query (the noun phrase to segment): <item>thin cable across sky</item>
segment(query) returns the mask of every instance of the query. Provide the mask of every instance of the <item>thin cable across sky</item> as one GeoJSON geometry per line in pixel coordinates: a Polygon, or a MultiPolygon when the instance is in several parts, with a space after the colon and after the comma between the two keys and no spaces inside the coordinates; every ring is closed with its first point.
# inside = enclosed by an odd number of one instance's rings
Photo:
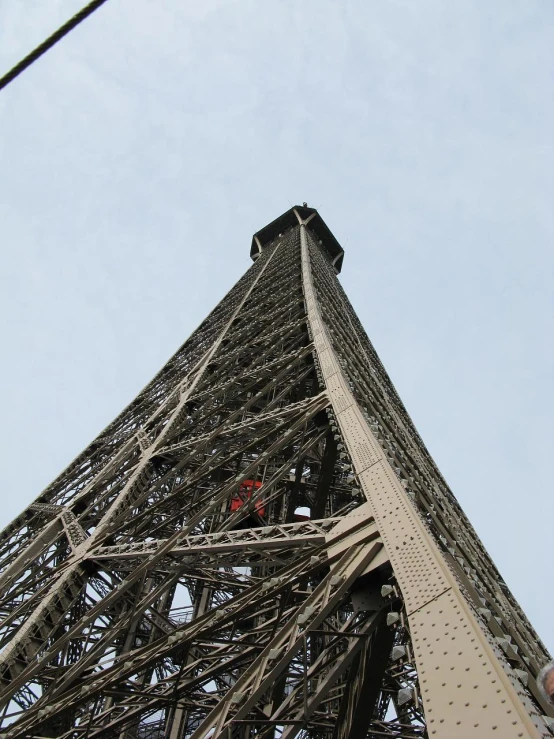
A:
{"type": "Polygon", "coordinates": [[[18,63],[13,68],[0,78],[0,90],[4,88],[35,62],[50,49],[77,26],[108,0],[93,0],[64,24],[18,63]]]}

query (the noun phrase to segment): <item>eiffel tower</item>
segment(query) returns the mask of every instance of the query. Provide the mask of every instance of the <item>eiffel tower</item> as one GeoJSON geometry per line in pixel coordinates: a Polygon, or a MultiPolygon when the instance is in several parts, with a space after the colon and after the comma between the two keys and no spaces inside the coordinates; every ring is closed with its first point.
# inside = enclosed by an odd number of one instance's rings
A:
{"type": "Polygon", "coordinates": [[[252,267],[137,397],[1,535],[0,615],[2,738],[225,739],[315,737],[323,739],[549,737],[554,713],[537,688],[536,677],[549,655],[500,575],[426,449],[338,281],[344,252],[316,209],[296,205],[252,237],[252,267]]]}

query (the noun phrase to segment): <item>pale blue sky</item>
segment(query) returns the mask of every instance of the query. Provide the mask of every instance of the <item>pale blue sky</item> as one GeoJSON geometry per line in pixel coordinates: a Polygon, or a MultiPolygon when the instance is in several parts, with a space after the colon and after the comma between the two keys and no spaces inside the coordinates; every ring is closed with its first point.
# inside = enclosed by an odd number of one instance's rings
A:
{"type": "MultiPolygon", "coordinates": [[[[341,280],[428,447],[508,583],[550,649],[554,649],[554,598],[552,584],[553,337],[554,203],[553,7],[550,0],[356,0],[268,0],[264,2],[112,0],[0,95],[1,310],[3,414],[0,449],[3,477],[0,526],[8,522],[129,402],[247,268],[251,234],[296,202],[307,201],[319,210],[347,252],[341,280]]],[[[85,3],[72,0],[5,0],[0,5],[0,71],[7,69],[85,3]]]]}

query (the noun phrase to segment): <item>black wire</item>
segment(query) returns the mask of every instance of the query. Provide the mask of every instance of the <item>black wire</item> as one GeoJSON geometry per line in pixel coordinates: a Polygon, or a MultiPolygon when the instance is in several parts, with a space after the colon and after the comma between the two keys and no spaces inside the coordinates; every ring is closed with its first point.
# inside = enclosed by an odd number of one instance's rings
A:
{"type": "Polygon", "coordinates": [[[9,71],[5,75],[0,78],[0,91],[5,87],[72,30],[98,8],[108,0],[94,0],[86,6],[63,25],[9,71]]]}

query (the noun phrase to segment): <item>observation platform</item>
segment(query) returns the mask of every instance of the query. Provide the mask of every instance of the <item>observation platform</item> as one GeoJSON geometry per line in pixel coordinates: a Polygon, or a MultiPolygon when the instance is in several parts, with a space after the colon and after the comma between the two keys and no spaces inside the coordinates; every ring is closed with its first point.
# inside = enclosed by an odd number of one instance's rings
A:
{"type": "Polygon", "coordinates": [[[344,255],[344,251],[334,235],[316,209],[297,204],[253,235],[250,254],[253,260],[257,259],[264,247],[271,243],[280,235],[299,224],[296,211],[303,221],[313,215],[307,227],[313,234],[331,260],[338,275],[341,270],[344,255]]]}

